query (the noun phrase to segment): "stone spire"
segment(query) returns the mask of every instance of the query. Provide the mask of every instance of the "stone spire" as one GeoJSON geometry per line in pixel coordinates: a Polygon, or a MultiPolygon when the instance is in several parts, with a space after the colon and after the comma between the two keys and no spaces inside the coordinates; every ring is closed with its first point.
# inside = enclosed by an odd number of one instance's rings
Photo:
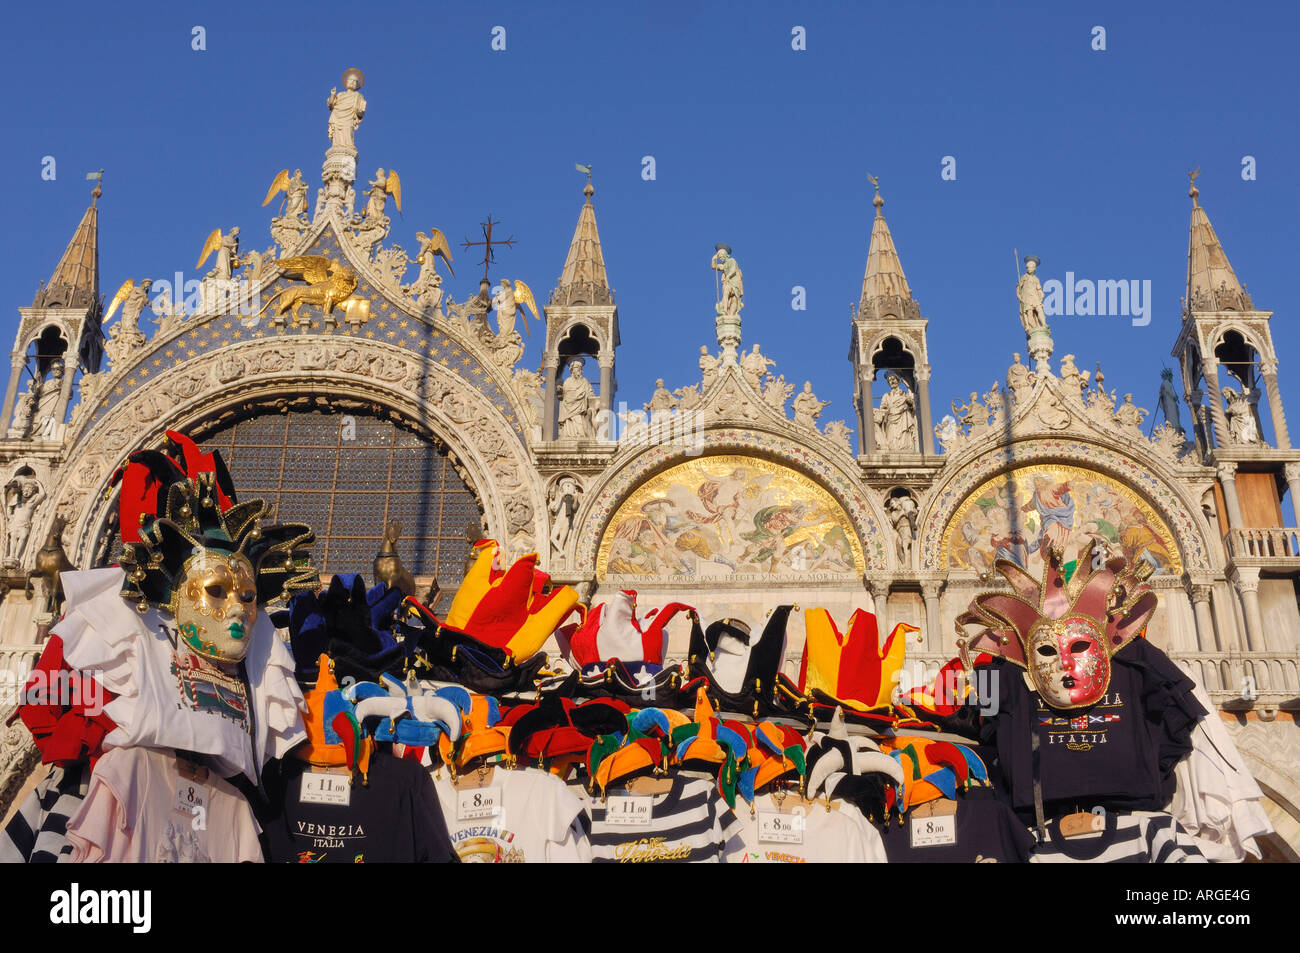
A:
{"type": "Polygon", "coordinates": [[[92,193],[92,200],[47,284],[38,290],[33,302],[33,308],[97,309],[100,303],[98,248],[98,219],[97,200],[103,192],[97,183],[92,193]]]}
{"type": "Polygon", "coordinates": [[[558,285],[552,292],[549,304],[562,306],[579,305],[613,305],[613,292],[609,287],[592,200],[594,190],[588,170],[588,180],[584,188],[585,202],[581,209],[571,244],[558,285]]]}
{"type": "Polygon", "coordinates": [[[1190,174],[1192,182],[1189,192],[1193,202],[1190,225],[1186,307],[1194,311],[1254,311],[1250,296],[1238,280],[1205,211],[1198,203],[1199,189],[1194,185],[1198,171],[1190,174]]]}
{"type": "Polygon", "coordinates": [[[907,318],[920,318],[920,310],[909,287],[888,226],[882,211],[884,202],[879,192],[878,182],[872,178],[876,191],[873,203],[876,209],[858,312],[861,318],[879,319],[889,315],[907,318]]]}

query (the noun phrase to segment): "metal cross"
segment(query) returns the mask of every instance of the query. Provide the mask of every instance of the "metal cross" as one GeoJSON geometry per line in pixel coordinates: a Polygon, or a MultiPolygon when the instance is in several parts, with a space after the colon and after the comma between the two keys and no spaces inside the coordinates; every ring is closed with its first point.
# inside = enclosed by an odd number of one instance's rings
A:
{"type": "Polygon", "coordinates": [[[484,241],[472,242],[466,240],[462,242],[464,248],[482,245],[485,249],[482,263],[484,267],[484,280],[488,280],[488,271],[490,264],[495,263],[494,245],[504,245],[509,246],[513,244],[513,235],[504,240],[492,238],[493,225],[501,223],[492,221],[490,214],[486,223],[481,223],[484,237],[484,241]]]}

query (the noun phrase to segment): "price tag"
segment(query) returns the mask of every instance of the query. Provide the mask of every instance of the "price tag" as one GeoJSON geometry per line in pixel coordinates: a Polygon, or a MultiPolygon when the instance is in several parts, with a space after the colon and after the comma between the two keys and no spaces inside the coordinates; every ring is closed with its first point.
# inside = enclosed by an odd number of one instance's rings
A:
{"type": "Polygon", "coordinates": [[[324,772],[304,772],[301,778],[300,802],[344,806],[350,805],[351,785],[349,776],[324,772]]]}
{"type": "Polygon", "coordinates": [[[911,847],[916,848],[956,844],[955,823],[956,819],[954,815],[913,818],[910,823],[910,833],[911,847]]]}
{"type": "Polygon", "coordinates": [[[612,826],[637,827],[651,825],[653,810],[653,798],[645,796],[612,796],[607,799],[606,808],[606,823],[612,826]]]}
{"type": "Polygon", "coordinates": [[[183,778],[177,782],[177,786],[173,810],[189,817],[197,816],[206,812],[209,800],[208,789],[203,785],[183,778]]]}
{"type": "Polygon", "coordinates": [[[458,791],[456,820],[474,820],[495,817],[502,811],[502,786],[480,788],[471,788],[458,791]]]}
{"type": "Polygon", "coordinates": [[[786,844],[803,844],[804,822],[803,815],[760,810],[758,814],[759,843],[786,844]]]}

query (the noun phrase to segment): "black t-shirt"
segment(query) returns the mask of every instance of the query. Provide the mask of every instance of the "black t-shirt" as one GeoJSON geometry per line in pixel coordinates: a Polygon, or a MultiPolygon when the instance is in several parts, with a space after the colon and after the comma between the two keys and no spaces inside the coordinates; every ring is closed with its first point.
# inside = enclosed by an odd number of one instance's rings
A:
{"type": "Polygon", "coordinates": [[[889,863],[967,863],[980,862],[1023,863],[1028,861],[1034,845],[1034,838],[1015,813],[988,788],[973,788],[958,797],[953,843],[938,843],[931,846],[912,847],[911,819],[905,815],[900,825],[897,814],[886,821],[877,821],[875,825],[880,832],[889,863]]]}
{"type": "Polygon", "coordinates": [[[402,760],[377,750],[370,759],[367,785],[363,785],[359,771],[349,787],[347,774],[328,773],[292,757],[280,762],[277,770],[269,770],[263,780],[271,801],[270,815],[262,820],[270,862],[310,863],[457,862],[428,769],[415,762],[402,760]],[[347,800],[343,804],[321,802],[347,800]]]}
{"type": "Polygon", "coordinates": [[[1014,807],[1028,823],[1033,821],[1034,758],[1031,739],[1036,732],[1039,740],[1039,771],[1046,817],[1101,805],[1112,811],[1161,810],[1171,799],[1174,787],[1173,767],[1191,750],[1191,731],[1206,712],[1192,695],[1193,683],[1165,654],[1141,637],[1124,646],[1112,659],[1112,674],[1106,695],[1091,708],[1053,710],[1026,683],[1021,667],[996,661],[998,711],[984,723],[984,740],[996,745],[998,766],[1014,807]]]}

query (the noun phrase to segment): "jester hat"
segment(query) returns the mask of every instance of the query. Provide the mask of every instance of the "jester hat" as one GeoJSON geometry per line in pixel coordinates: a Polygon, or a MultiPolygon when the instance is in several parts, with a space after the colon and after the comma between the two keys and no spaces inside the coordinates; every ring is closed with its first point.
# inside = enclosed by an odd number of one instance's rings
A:
{"type": "Polygon", "coordinates": [[[401,634],[407,666],[421,678],[462,685],[474,692],[495,695],[504,695],[533,689],[547,658],[540,652],[518,664],[507,649],[490,645],[470,635],[443,624],[428,608],[411,596],[403,601],[397,616],[396,631],[401,634]]]}
{"type": "Polygon", "coordinates": [[[907,637],[919,631],[916,627],[903,623],[897,624],[882,646],[880,641],[876,616],[861,609],[853,611],[846,633],[842,634],[827,609],[813,608],[805,611],[806,638],[800,671],[799,689],[806,692],[818,692],[837,703],[859,712],[888,707],[905,658],[907,637]]]}
{"type": "Polygon", "coordinates": [[[392,633],[395,612],[403,599],[402,592],[383,583],[367,589],[363,577],[358,574],[334,575],[326,589],[300,592],[293,597],[288,608],[272,614],[272,621],[280,628],[288,628],[299,683],[309,684],[317,678],[315,663],[321,652],[331,655],[336,676],[356,680],[374,680],[390,669],[400,669],[403,652],[392,633]]]}
{"type": "Polygon", "coordinates": [[[1143,634],[1158,601],[1147,582],[1153,568],[1144,562],[1131,567],[1122,555],[1108,559],[1098,569],[1091,542],[1080,552],[1074,573],[1067,577],[1057,549],[1046,552],[1042,580],[1036,580],[1012,561],[998,560],[994,568],[1011,583],[1014,593],[994,592],[979,594],[956,620],[963,662],[973,653],[989,653],[1025,669],[1039,695],[1054,710],[1090,707],[1104,697],[1110,681],[1112,656],[1124,645],[1143,634]],[[965,624],[982,627],[974,637],[966,636],[965,624]]]}
{"type": "Polygon", "coordinates": [[[110,488],[119,485],[119,534],[124,547],[119,561],[127,576],[122,594],[144,611],[152,604],[174,612],[188,562],[200,551],[211,550],[224,555],[243,555],[253,567],[259,606],[275,600],[287,601],[298,591],[317,587],[318,575],[308,563],[307,547],[315,540],[312,531],[303,524],[269,524],[273,508],[260,499],[237,504],[229,475],[218,452],[203,453],[193,441],[176,431],[167,431],[163,450],[136,450],[110,480],[110,488]]]}
{"type": "Polygon", "coordinates": [[[319,673],[315,686],[305,694],[306,712],[304,718],[308,740],[293,751],[295,756],[315,766],[345,766],[352,770],[360,769],[364,778],[368,772],[369,761],[374,748],[374,740],[366,735],[356,715],[353,705],[339,688],[328,655],[320,654],[317,665],[319,673]]]}
{"type": "Polygon", "coordinates": [[[662,668],[668,643],[667,623],[681,611],[694,611],[692,607],[682,603],[673,602],[659,609],[651,609],[642,620],[636,616],[636,592],[632,590],[619,590],[607,601],[596,606],[567,638],[567,645],[562,644],[563,653],[585,674],[601,671],[612,661],[617,660],[630,670],[641,668],[654,672],[662,668]]]}
{"type": "Polygon", "coordinates": [[[503,649],[516,659],[525,659],[534,656],[578,604],[578,593],[568,585],[546,592],[549,576],[537,568],[538,553],[523,555],[504,571],[496,566],[501,549],[495,540],[485,539],[475,543],[476,556],[453,600],[445,620],[447,626],[465,633],[489,645],[503,649]]]}
{"type": "Polygon", "coordinates": [[[691,704],[700,686],[706,686],[721,710],[739,713],[752,717],[807,717],[807,700],[779,669],[784,659],[788,618],[796,606],[788,604],[771,609],[759,638],[752,638],[749,627],[739,620],[725,619],[712,623],[705,631],[697,624],[693,625],[687,667],[688,680],[682,685],[679,701],[685,708],[691,704]],[[734,654],[738,658],[729,663],[722,657],[734,654]]]}
{"type": "Polygon", "coordinates": [[[500,724],[500,710],[496,698],[484,695],[473,695],[469,709],[461,713],[462,723],[460,736],[454,740],[446,733],[438,739],[438,748],[442,760],[455,774],[475,759],[501,755],[513,762],[509,749],[509,728],[500,724]]]}

